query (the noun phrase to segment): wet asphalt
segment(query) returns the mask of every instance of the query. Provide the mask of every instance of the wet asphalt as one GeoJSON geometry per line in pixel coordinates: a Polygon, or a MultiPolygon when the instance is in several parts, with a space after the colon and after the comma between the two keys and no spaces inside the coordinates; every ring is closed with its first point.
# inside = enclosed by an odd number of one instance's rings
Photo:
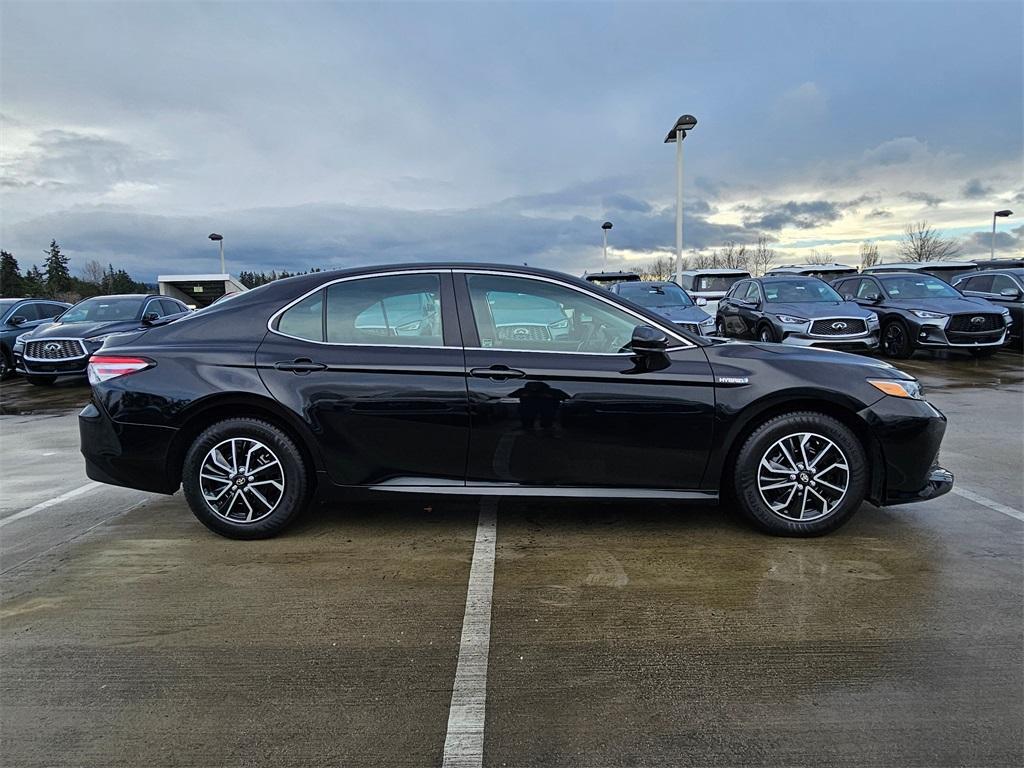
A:
{"type": "MultiPolygon", "coordinates": [[[[929,503],[882,509],[866,504],[848,526],[826,538],[797,541],[764,537],[735,522],[726,510],[645,503],[499,502],[483,762],[487,766],[779,766],[1015,766],[1024,764],[1024,522],[1005,511],[1024,511],[1024,368],[1020,354],[1002,353],[993,360],[921,356],[899,366],[921,378],[930,400],[951,419],[941,458],[963,488],[991,506],[952,493],[929,503]]],[[[74,381],[49,392],[14,381],[0,395],[0,590],[0,764],[7,766],[440,766],[480,503],[408,497],[313,512],[285,536],[266,542],[233,542],[214,536],[194,521],[183,500],[102,486],[40,508],[85,486],[73,409],[87,398],[87,389],[74,381]]]]}

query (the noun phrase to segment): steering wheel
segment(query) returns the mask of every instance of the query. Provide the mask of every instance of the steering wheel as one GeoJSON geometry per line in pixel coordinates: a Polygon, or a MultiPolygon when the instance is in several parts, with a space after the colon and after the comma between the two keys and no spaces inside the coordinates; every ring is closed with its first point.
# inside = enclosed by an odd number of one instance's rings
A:
{"type": "Polygon", "coordinates": [[[610,333],[607,324],[602,323],[596,327],[578,347],[577,351],[584,352],[609,352],[613,350],[618,351],[623,345],[623,337],[616,335],[610,333]]]}

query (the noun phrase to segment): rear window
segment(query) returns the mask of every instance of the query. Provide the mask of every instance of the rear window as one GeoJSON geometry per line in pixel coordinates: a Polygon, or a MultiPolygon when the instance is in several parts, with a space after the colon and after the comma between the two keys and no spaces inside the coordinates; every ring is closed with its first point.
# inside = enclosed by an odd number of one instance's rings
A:
{"type": "Polygon", "coordinates": [[[728,291],[731,286],[739,280],[745,279],[750,276],[742,272],[732,275],[696,275],[693,290],[700,292],[723,292],[728,291]]]}

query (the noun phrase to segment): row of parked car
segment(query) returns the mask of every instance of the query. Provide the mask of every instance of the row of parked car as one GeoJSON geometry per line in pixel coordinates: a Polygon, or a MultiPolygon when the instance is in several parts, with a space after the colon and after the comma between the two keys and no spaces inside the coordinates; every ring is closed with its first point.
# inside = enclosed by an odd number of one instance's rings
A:
{"type": "Polygon", "coordinates": [[[18,372],[34,385],[52,385],[60,375],[85,376],[90,356],[113,334],[140,330],[176,320],[192,310],[178,299],[154,294],[133,294],[93,297],[73,305],[48,299],[22,298],[0,299],[0,379],[8,379],[18,372]]]}
{"type": "Polygon", "coordinates": [[[910,357],[916,350],[945,348],[965,351],[977,357],[990,356],[1006,344],[1021,347],[1024,324],[1024,260],[1001,260],[990,262],[932,262],[879,265],[862,270],[839,264],[779,267],[756,279],[746,271],[725,269],[692,270],[682,273],[682,287],[673,282],[643,280],[631,273],[601,273],[585,276],[592,282],[605,285],[610,291],[651,309],[693,333],[852,351],[880,350],[887,356],[899,359],[910,357]]]}

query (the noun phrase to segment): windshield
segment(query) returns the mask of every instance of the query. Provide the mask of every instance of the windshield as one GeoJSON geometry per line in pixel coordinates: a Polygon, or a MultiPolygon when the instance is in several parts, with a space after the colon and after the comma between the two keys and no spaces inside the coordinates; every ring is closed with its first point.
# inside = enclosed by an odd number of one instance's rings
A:
{"type": "Polygon", "coordinates": [[[618,288],[619,295],[647,308],[684,307],[694,306],[689,296],[676,284],[665,284],[661,285],[638,283],[623,284],[618,288]]]}
{"type": "Polygon", "coordinates": [[[799,303],[822,302],[841,302],[842,300],[838,293],[825,283],[817,279],[791,280],[776,282],[765,282],[763,286],[766,303],[799,303]]]}
{"type": "Polygon", "coordinates": [[[893,299],[959,298],[960,294],[948,284],[937,278],[926,275],[919,276],[882,277],[881,282],[887,293],[893,299]]]}
{"type": "Polygon", "coordinates": [[[129,321],[135,319],[140,311],[144,299],[136,298],[111,298],[105,297],[85,300],[76,305],[60,316],[59,321],[63,323],[129,321]]]}
{"type": "Polygon", "coordinates": [[[733,284],[739,280],[749,277],[748,273],[737,273],[728,275],[701,275],[696,278],[694,291],[703,292],[725,292],[729,290],[733,284]]]}
{"type": "Polygon", "coordinates": [[[18,303],[18,299],[4,299],[0,301],[0,314],[6,311],[18,303]]]}

